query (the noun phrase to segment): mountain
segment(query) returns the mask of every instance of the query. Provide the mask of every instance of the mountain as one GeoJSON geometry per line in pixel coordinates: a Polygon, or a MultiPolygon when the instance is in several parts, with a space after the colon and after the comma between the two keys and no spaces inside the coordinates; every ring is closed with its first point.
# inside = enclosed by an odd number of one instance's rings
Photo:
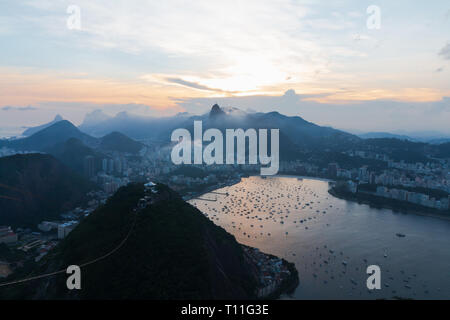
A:
{"type": "Polygon", "coordinates": [[[209,114],[210,119],[219,118],[224,115],[225,115],[225,113],[220,107],[218,104],[214,104],[209,114]]]}
{"type": "Polygon", "coordinates": [[[434,138],[427,141],[427,142],[431,144],[437,144],[435,145],[450,143],[450,138],[434,138]]]}
{"type": "Polygon", "coordinates": [[[55,116],[54,120],[48,123],[34,127],[31,127],[25,130],[21,135],[27,137],[32,135],[39,131],[40,131],[58,122],[63,120],[63,119],[59,114],[55,116]]]}
{"type": "Polygon", "coordinates": [[[450,142],[448,142],[439,145],[435,147],[436,149],[436,156],[440,158],[446,158],[450,159],[450,142]]]}
{"type": "Polygon", "coordinates": [[[393,139],[406,140],[416,142],[420,142],[432,144],[440,144],[450,142],[450,138],[444,134],[442,134],[435,132],[429,132],[419,133],[421,132],[416,133],[412,132],[408,135],[397,134],[384,132],[368,132],[370,133],[359,134],[358,137],[365,139],[388,138],[393,139]]]}
{"type": "MultiPolygon", "coordinates": [[[[38,274],[63,270],[69,265],[91,263],[82,268],[82,290],[67,291],[65,271],[63,274],[15,287],[18,292],[14,298],[54,299],[247,299],[255,298],[258,276],[257,266],[246,254],[234,237],[205,217],[198,209],[183,201],[179,195],[164,185],[158,184],[155,188],[155,192],[147,192],[148,206],[135,212],[136,205],[145,193],[143,184],[131,184],[121,188],[107,202],[82,221],[62,242],[41,261],[39,267],[31,274],[38,274]],[[108,255],[104,258],[96,259],[108,255]]],[[[298,280],[295,271],[293,276],[298,280]]]]}
{"type": "Polygon", "coordinates": [[[272,112],[268,113],[258,113],[253,115],[253,125],[259,128],[278,128],[295,144],[303,149],[316,151],[317,150],[329,149],[338,151],[347,149],[351,145],[355,144],[360,140],[357,136],[329,127],[323,127],[307,121],[298,116],[290,117],[281,114],[277,112],[272,112]]]}
{"type": "Polygon", "coordinates": [[[75,138],[88,145],[94,146],[98,142],[95,138],[83,133],[70,122],[66,120],[62,120],[36,133],[29,137],[5,142],[4,144],[8,147],[18,150],[39,151],[43,151],[56,145],[64,142],[71,138],[75,138]]]}
{"type": "Polygon", "coordinates": [[[415,139],[405,135],[401,135],[384,132],[368,132],[370,133],[359,134],[358,136],[361,138],[366,139],[385,138],[393,138],[401,140],[416,141],[415,139]]]}
{"type": "Polygon", "coordinates": [[[72,208],[84,200],[85,194],[93,187],[88,181],[73,172],[60,162],[50,155],[44,154],[26,154],[0,158],[0,225],[23,226],[35,227],[42,220],[59,218],[59,214],[72,208]]]}
{"type": "Polygon", "coordinates": [[[100,116],[96,117],[95,121],[92,120],[92,114],[88,114],[83,122],[79,127],[80,130],[90,135],[97,137],[101,137],[114,132],[119,132],[133,139],[142,140],[142,139],[159,140],[169,140],[171,135],[161,137],[161,135],[168,127],[172,127],[182,122],[190,116],[184,112],[171,117],[162,117],[158,118],[137,116],[126,112],[121,112],[113,117],[104,117],[100,116]]]}
{"type": "Polygon", "coordinates": [[[403,160],[408,163],[414,163],[421,162],[425,163],[430,161],[427,155],[435,154],[436,151],[433,145],[421,142],[416,142],[405,140],[401,140],[394,138],[376,138],[372,139],[365,139],[357,148],[361,150],[388,155],[390,159],[398,162],[403,160]]]}
{"type": "MultiPolygon", "coordinates": [[[[349,147],[362,140],[356,136],[332,128],[319,126],[305,120],[300,117],[288,117],[277,112],[261,113],[247,113],[235,108],[222,108],[215,104],[209,113],[204,115],[191,117],[177,126],[180,128],[184,128],[188,130],[193,134],[193,125],[195,120],[201,120],[204,131],[210,128],[215,128],[220,129],[224,135],[227,129],[236,129],[241,128],[245,130],[250,128],[259,129],[279,129],[280,155],[280,161],[291,160],[301,160],[305,159],[307,153],[322,151],[329,149],[336,151],[346,150],[349,147]]],[[[170,136],[171,132],[178,127],[168,128],[164,136],[170,136]]]]}
{"type": "Polygon", "coordinates": [[[137,154],[144,146],[143,144],[136,141],[128,137],[121,133],[117,132],[113,132],[101,138],[100,141],[99,148],[103,150],[110,151],[126,152],[128,153],[137,154]]]}
{"type": "Polygon", "coordinates": [[[91,148],[87,146],[80,140],[76,138],[69,138],[67,141],[59,143],[50,148],[45,151],[52,155],[74,171],[81,175],[85,175],[84,168],[84,161],[86,157],[90,156],[94,157],[95,161],[98,163],[97,166],[100,167],[100,161],[107,156],[102,154],[102,153],[91,148]]]}
{"type": "Polygon", "coordinates": [[[349,144],[356,142],[359,138],[351,134],[328,127],[322,127],[306,121],[300,117],[290,117],[282,115],[277,112],[263,113],[248,113],[233,107],[222,108],[216,103],[208,114],[193,116],[183,113],[170,117],[154,118],[134,116],[123,111],[114,117],[99,121],[91,121],[92,114],[86,116],[85,120],[79,128],[84,132],[96,136],[102,136],[117,131],[134,139],[148,139],[168,143],[173,130],[180,128],[186,128],[190,130],[193,126],[193,120],[202,120],[204,128],[217,128],[223,131],[226,129],[241,128],[245,129],[252,128],[258,129],[263,128],[280,128],[280,143],[286,144],[286,150],[291,150],[287,154],[294,152],[300,147],[307,150],[322,150],[328,148],[341,150],[346,148],[349,144]]]}

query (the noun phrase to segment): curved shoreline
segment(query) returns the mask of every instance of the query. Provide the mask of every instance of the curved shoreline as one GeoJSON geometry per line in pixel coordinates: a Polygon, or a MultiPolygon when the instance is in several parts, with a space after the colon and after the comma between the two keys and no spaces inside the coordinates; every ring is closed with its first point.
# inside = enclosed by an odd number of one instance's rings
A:
{"type": "Polygon", "coordinates": [[[386,204],[387,203],[381,204],[375,203],[369,199],[363,199],[359,197],[352,194],[345,194],[337,192],[332,188],[328,190],[329,194],[337,198],[348,201],[355,202],[359,204],[363,204],[367,205],[372,208],[377,209],[387,209],[392,211],[401,213],[406,214],[412,214],[427,217],[435,218],[443,220],[450,221],[450,217],[444,214],[432,213],[427,213],[414,208],[399,208],[394,205],[386,204]]]}
{"type": "MultiPolygon", "coordinates": [[[[293,293],[299,284],[299,274],[295,264],[272,254],[264,253],[265,254],[274,257],[279,258],[283,261],[283,265],[285,265],[291,273],[289,277],[283,280],[283,281],[276,290],[265,297],[261,297],[256,299],[265,300],[276,300],[280,299],[282,295],[289,295],[293,293]]],[[[246,178],[260,175],[250,175],[248,176],[239,178],[239,180],[229,182],[221,186],[217,187],[209,187],[205,190],[185,200],[186,201],[192,200],[196,198],[200,197],[213,191],[217,191],[224,188],[232,186],[241,182],[242,178],[246,178]]],[[[250,247],[238,242],[243,248],[250,247]]],[[[288,177],[294,178],[296,177],[290,176],[283,176],[288,177]]],[[[284,177],[278,175],[275,177],[284,177]]]]}

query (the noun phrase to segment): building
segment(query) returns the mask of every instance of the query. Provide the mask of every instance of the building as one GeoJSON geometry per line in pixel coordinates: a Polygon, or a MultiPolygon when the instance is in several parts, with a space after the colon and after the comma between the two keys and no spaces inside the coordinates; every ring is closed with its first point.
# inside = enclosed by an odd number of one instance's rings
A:
{"type": "Polygon", "coordinates": [[[77,225],[79,223],[76,221],[70,221],[59,225],[58,228],[58,238],[61,239],[65,238],[77,225]]]}
{"type": "Polygon", "coordinates": [[[87,156],[84,158],[83,165],[85,177],[86,176],[89,178],[93,177],[95,174],[95,158],[92,156],[87,156]]]}
{"type": "Polygon", "coordinates": [[[52,222],[44,221],[39,224],[38,225],[38,229],[44,232],[49,232],[50,230],[58,228],[59,224],[56,222],[52,222]]]}
{"type": "Polygon", "coordinates": [[[337,175],[337,174],[339,167],[337,163],[332,163],[328,164],[328,172],[329,176],[334,177],[338,176],[337,175]]]}
{"type": "Polygon", "coordinates": [[[4,226],[0,226],[0,243],[6,243],[4,244],[14,243],[18,241],[18,237],[16,233],[15,234],[9,225],[8,227],[4,226]]]}
{"type": "Polygon", "coordinates": [[[108,171],[108,159],[103,159],[102,162],[102,171],[105,173],[109,172],[108,171]]]}

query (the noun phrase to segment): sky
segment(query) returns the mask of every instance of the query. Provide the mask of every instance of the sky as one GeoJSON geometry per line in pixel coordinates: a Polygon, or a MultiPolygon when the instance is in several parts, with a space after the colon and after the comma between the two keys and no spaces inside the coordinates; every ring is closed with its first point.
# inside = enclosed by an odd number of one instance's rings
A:
{"type": "Polygon", "coordinates": [[[450,135],[450,3],[446,0],[420,1],[387,1],[335,0],[327,1],[261,0],[197,1],[87,0],[2,0],[0,7],[0,132],[49,122],[57,113],[79,125],[87,113],[98,108],[110,114],[124,111],[149,116],[165,116],[187,111],[196,114],[207,112],[213,103],[256,111],[278,111],[283,114],[300,116],[315,123],[352,131],[438,131],[450,135]]]}

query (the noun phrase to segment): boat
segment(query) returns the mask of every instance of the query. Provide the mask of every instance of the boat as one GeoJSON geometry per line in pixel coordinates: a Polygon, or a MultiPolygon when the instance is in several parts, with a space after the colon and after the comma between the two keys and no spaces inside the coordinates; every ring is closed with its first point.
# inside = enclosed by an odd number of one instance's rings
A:
{"type": "Polygon", "coordinates": [[[401,233],[397,233],[396,236],[402,238],[406,237],[406,235],[401,233]]]}

